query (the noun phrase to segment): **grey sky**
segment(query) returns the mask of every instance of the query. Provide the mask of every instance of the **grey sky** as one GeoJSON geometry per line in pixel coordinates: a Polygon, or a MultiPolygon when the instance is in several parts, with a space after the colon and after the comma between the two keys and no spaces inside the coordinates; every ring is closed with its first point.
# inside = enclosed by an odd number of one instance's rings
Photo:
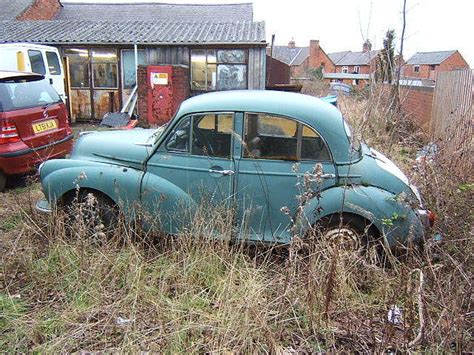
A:
{"type": "MultiPolygon", "coordinates": [[[[130,1],[108,0],[63,0],[63,2],[153,2],[182,3],[227,3],[254,2],[254,20],[265,20],[268,42],[273,32],[276,36],[276,44],[285,45],[293,37],[298,46],[307,46],[310,39],[319,39],[321,45],[326,52],[332,52],[346,50],[361,51],[363,40],[367,38],[372,41],[374,49],[380,48],[387,28],[394,28],[399,42],[402,24],[402,0],[335,0],[329,1],[305,0],[178,0],[151,1],[147,0],[130,1]]],[[[404,56],[407,60],[416,51],[430,51],[458,49],[472,67],[474,61],[474,49],[472,15],[474,8],[474,0],[407,0],[407,23],[404,56]]]]}

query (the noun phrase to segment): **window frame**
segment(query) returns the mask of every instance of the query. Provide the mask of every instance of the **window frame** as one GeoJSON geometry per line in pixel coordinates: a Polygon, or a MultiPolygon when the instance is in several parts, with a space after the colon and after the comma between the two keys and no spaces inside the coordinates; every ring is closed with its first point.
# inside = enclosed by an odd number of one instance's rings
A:
{"type": "Polygon", "coordinates": [[[60,59],[58,53],[54,51],[50,51],[48,50],[46,51],[45,51],[47,66],[48,64],[48,70],[50,75],[61,75],[62,73],[62,71],[60,59]],[[53,67],[55,67],[55,64],[57,64],[57,68],[58,72],[57,73],[53,73],[51,70],[50,59],[49,55],[54,55],[54,57],[57,62],[57,63],[53,63],[53,67]]]}
{"type": "Polygon", "coordinates": [[[420,71],[420,65],[414,65],[413,68],[413,72],[415,73],[419,73],[420,71]]]}
{"type": "MultiPolygon", "coordinates": [[[[178,121],[169,132],[163,142],[160,146],[159,151],[165,151],[168,153],[176,153],[181,155],[185,155],[197,157],[203,157],[207,159],[223,159],[232,160],[234,155],[233,153],[234,145],[234,139],[236,116],[237,112],[231,111],[208,111],[204,112],[200,112],[190,113],[183,116],[178,121]],[[227,157],[208,155],[193,154],[192,150],[193,144],[194,128],[194,124],[195,116],[215,115],[217,120],[217,115],[232,115],[232,132],[228,133],[231,137],[229,156],[227,157]],[[176,128],[185,120],[190,117],[191,119],[190,130],[191,132],[188,139],[188,150],[168,149],[167,144],[173,133],[176,128]]],[[[215,133],[219,133],[216,126],[211,130],[215,133]]]]}
{"type": "Polygon", "coordinates": [[[357,65],[353,67],[353,69],[354,73],[359,74],[360,70],[360,66],[357,65]]]}
{"type": "MultiPolygon", "coordinates": [[[[298,119],[293,117],[275,113],[265,112],[246,111],[243,112],[242,129],[243,137],[241,145],[242,149],[241,148],[240,158],[245,159],[263,161],[305,162],[311,161],[325,163],[330,163],[334,164],[333,156],[326,139],[321,134],[315,127],[308,124],[298,119]],[[248,157],[245,156],[246,134],[246,120],[247,114],[251,114],[258,115],[262,114],[266,115],[270,115],[291,120],[297,122],[297,160],[291,160],[260,158],[248,156],[248,157]],[[329,156],[329,160],[301,159],[302,138],[303,139],[302,135],[304,126],[308,127],[316,133],[322,141],[327,150],[329,156]]],[[[287,137],[285,136],[274,136],[277,137],[287,137]]],[[[270,137],[270,135],[264,135],[270,137]]],[[[258,128],[258,121],[257,126],[258,128]]]]}
{"type": "Polygon", "coordinates": [[[99,47],[97,48],[91,48],[89,53],[91,77],[91,88],[94,90],[119,90],[120,83],[119,72],[120,68],[119,67],[119,55],[117,49],[111,49],[99,47]],[[115,78],[116,82],[116,86],[96,86],[95,79],[96,81],[95,69],[95,65],[105,65],[107,69],[107,65],[116,65],[116,76],[115,78]],[[115,61],[108,60],[106,61],[100,61],[94,60],[94,51],[98,52],[101,51],[109,51],[115,53],[115,61]]]}
{"type": "Polygon", "coordinates": [[[248,89],[249,85],[249,52],[248,48],[191,48],[189,51],[190,79],[189,83],[191,92],[197,92],[201,93],[218,91],[239,90],[244,90],[248,89]],[[219,87],[219,79],[218,75],[219,71],[219,66],[225,66],[224,65],[245,66],[245,88],[223,89],[219,87]],[[205,73],[206,83],[205,87],[201,89],[193,88],[193,63],[192,59],[195,51],[205,51],[205,73]],[[227,62],[219,61],[219,51],[231,51],[234,50],[244,51],[244,62],[227,62]],[[208,67],[210,65],[215,65],[216,71],[216,87],[213,89],[207,89],[208,67]],[[216,61],[208,61],[209,52],[213,52],[212,57],[214,57],[216,61]]]}
{"type": "Polygon", "coordinates": [[[38,74],[45,76],[47,75],[46,64],[43,56],[43,52],[41,50],[37,49],[27,49],[28,57],[31,67],[31,71],[38,74]],[[38,53],[40,58],[41,58],[42,68],[43,66],[43,72],[35,72],[33,68],[32,55],[35,56],[36,56],[36,54],[32,54],[32,52],[36,52],[38,53]]]}
{"type": "Polygon", "coordinates": [[[349,66],[343,66],[341,70],[341,73],[347,74],[349,70],[348,67],[349,66]]]}

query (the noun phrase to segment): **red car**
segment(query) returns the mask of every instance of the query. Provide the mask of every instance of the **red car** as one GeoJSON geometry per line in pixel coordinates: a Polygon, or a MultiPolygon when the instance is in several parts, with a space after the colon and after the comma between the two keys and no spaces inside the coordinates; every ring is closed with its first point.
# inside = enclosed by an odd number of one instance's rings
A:
{"type": "Polygon", "coordinates": [[[73,135],[69,125],[66,107],[52,86],[42,75],[31,73],[4,71],[0,71],[0,192],[4,189],[8,176],[26,173],[34,171],[39,164],[47,159],[64,157],[71,151],[73,135]]]}

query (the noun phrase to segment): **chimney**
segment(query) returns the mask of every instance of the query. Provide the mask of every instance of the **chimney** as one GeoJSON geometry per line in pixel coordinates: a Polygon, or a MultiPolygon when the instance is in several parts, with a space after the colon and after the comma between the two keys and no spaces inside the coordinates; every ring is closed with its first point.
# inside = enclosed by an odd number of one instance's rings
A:
{"type": "Polygon", "coordinates": [[[364,53],[368,52],[372,50],[372,46],[371,42],[367,39],[363,44],[363,51],[364,53]]]}
{"type": "Polygon", "coordinates": [[[294,39],[293,38],[289,41],[288,46],[290,49],[294,49],[296,46],[294,39]]]}
{"type": "Polygon", "coordinates": [[[39,20],[52,20],[60,10],[62,6],[59,0],[33,0],[35,1],[30,1],[31,5],[24,10],[21,14],[16,17],[16,20],[24,21],[39,20]]]}
{"type": "Polygon", "coordinates": [[[320,49],[319,40],[310,40],[309,53],[309,67],[312,68],[317,68],[319,67],[321,62],[320,53],[320,49]]]}

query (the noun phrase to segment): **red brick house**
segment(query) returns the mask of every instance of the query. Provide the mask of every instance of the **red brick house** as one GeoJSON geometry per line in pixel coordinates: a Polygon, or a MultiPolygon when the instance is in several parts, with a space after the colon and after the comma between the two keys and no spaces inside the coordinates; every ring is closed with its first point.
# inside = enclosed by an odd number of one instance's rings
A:
{"type": "MultiPolygon", "coordinates": [[[[274,58],[290,66],[291,76],[292,79],[300,79],[309,78],[311,69],[320,69],[323,73],[328,72],[333,72],[335,68],[334,64],[324,50],[319,46],[319,40],[311,40],[308,47],[297,47],[294,40],[291,40],[287,46],[274,46],[273,51],[273,58],[274,58]]],[[[270,49],[267,49],[267,54],[270,54],[270,49]]]]}
{"type": "Polygon", "coordinates": [[[363,86],[368,82],[377,69],[377,58],[381,50],[372,50],[371,42],[367,40],[363,44],[363,50],[360,52],[345,51],[341,52],[329,53],[328,55],[334,64],[335,70],[330,73],[325,73],[324,78],[329,81],[336,81],[346,83],[344,84],[363,86]]]}
{"type": "Polygon", "coordinates": [[[469,68],[468,64],[462,56],[457,50],[453,50],[449,51],[423,52],[418,52],[408,59],[403,70],[403,76],[406,78],[412,78],[436,80],[436,74],[439,72],[443,72],[469,68]]]}

